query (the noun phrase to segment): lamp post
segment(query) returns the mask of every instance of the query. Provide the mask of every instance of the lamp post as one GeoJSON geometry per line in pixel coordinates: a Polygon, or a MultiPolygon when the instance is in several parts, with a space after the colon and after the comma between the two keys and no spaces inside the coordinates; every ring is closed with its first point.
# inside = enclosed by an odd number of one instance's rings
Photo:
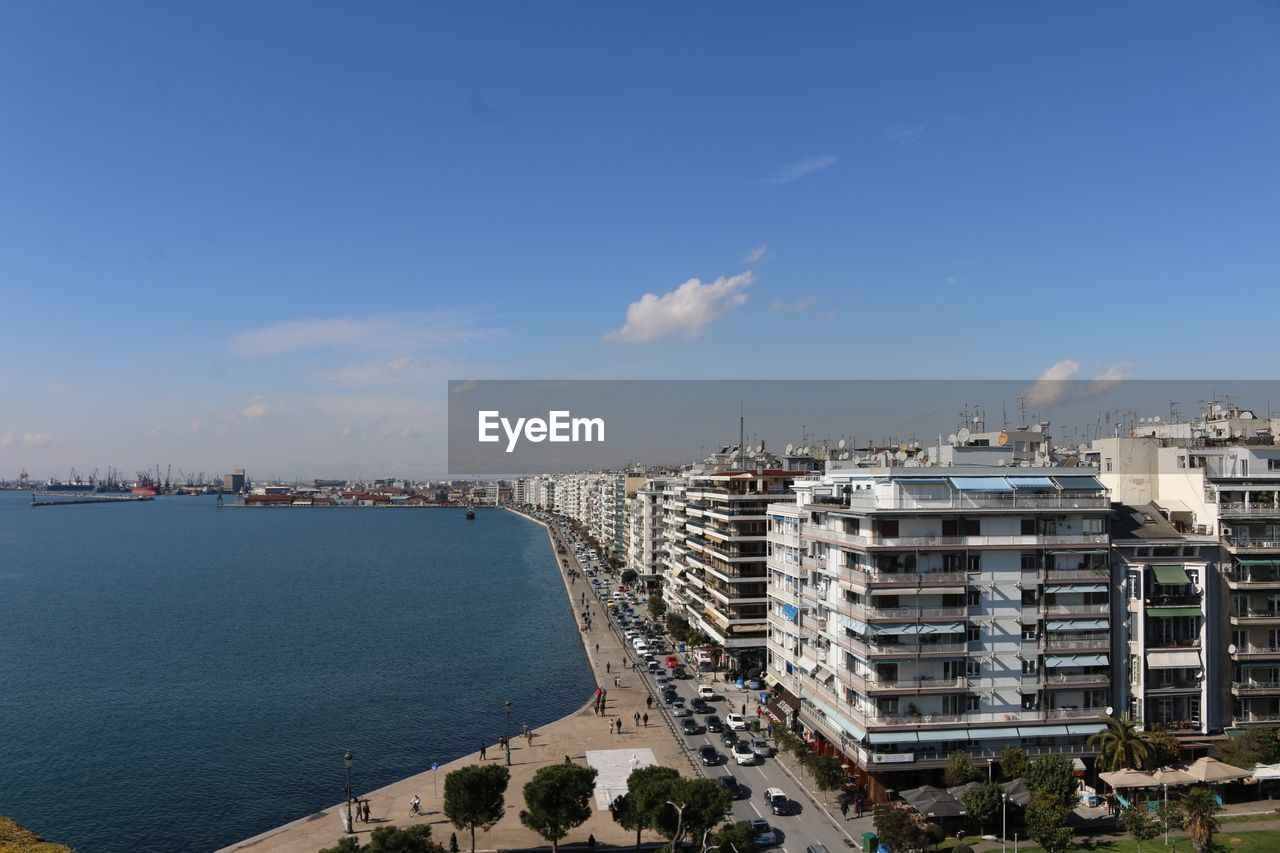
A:
{"type": "Polygon", "coordinates": [[[1162,783],[1163,793],[1164,819],[1164,841],[1166,847],[1169,843],[1168,830],[1168,811],[1167,807],[1168,801],[1168,783],[1162,783]]]}
{"type": "Polygon", "coordinates": [[[993,780],[993,759],[989,757],[986,759],[988,766],[988,781],[990,784],[993,780]]]}
{"type": "Polygon", "coordinates": [[[344,759],[346,770],[346,784],[345,788],[346,796],[347,820],[348,832],[354,835],[354,827],[352,819],[351,798],[351,780],[350,776],[353,757],[352,753],[348,750],[344,755],[344,759]]]}
{"type": "Polygon", "coordinates": [[[510,720],[512,704],[512,700],[508,699],[504,703],[506,714],[505,758],[507,767],[511,765],[510,730],[510,720]]]}
{"type": "Polygon", "coordinates": [[[1002,830],[1001,835],[1002,853],[1006,850],[1007,818],[1007,806],[1008,796],[1007,792],[1002,792],[1002,830]]]}

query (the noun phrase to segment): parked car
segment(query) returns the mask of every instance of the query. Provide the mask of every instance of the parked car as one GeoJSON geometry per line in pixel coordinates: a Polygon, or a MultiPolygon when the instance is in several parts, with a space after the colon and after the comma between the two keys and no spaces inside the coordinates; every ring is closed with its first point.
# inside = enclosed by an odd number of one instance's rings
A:
{"type": "Polygon", "coordinates": [[[762,738],[755,738],[751,740],[751,746],[756,755],[762,758],[770,757],[773,753],[772,748],[768,741],[762,738]]]}
{"type": "Polygon", "coordinates": [[[745,731],[747,728],[747,721],[743,715],[736,713],[729,713],[726,717],[726,723],[731,730],[738,731],[745,731]]]}
{"type": "Polygon", "coordinates": [[[682,726],[682,730],[685,735],[697,735],[702,733],[702,727],[695,718],[691,717],[685,718],[682,726]]]}
{"type": "Polygon", "coordinates": [[[713,746],[705,745],[699,749],[699,758],[704,766],[714,766],[719,764],[721,759],[719,752],[713,746]]]}
{"type": "Polygon", "coordinates": [[[777,815],[787,815],[792,813],[794,807],[791,801],[781,789],[770,787],[765,790],[763,796],[772,814],[777,815]]]}
{"type": "Polygon", "coordinates": [[[748,823],[755,836],[756,844],[762,847],[772,846],[778,843],[777,834],[768,822],[763,819],[751,819],[748,823]]]}
{"type": "Polygon", "coordinates": [[[828,848],[821,844],[813,844],[805,847],[805,853],[829,853],[828,848]]]}
{"type": "Polygon", "coordinates": [[[732,753],[735,760],[739,765],[753,765],[757,762],[757,758],[749,743],[741,740],[733,744],[732,753]]]}
{"type": "Polygon", "coordinates": [[[723,731],[723,723],[719,716],[711,713],[706,719],[705,722],[708,732],[719,733],[723,731]]]}

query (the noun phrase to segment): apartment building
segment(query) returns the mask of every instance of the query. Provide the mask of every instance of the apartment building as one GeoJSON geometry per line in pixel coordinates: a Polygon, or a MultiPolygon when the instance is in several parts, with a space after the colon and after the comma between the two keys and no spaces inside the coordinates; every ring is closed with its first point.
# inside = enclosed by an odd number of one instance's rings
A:
{"type": "Polygon", "coordinates": [[[959,466],[838,469],[794,484],[795,502],[768,505],[768,675],[782,687],[781,704],[794,710],[788,723],[800,727],[820,749],[840,754],[878,802],[890,792],[939,781],[950,752],[963,749],[979,767],[1007,745],[1019,745],[1032,755],[1059,753],[1081,758],[1091,753],[1085,742],[1111,712],[1110,498],[1100,481],[1080,468],[959,466]]]}
{"type": "Polygon", "coordinates": [[[653,477],[644,481],[627,501],[627,567],[634,570],[648,583],[656,582],[665,571],[667,560],[664,531],[664,494],[670,489],[684,484],[683,479],[678,477],[653,477]]]}

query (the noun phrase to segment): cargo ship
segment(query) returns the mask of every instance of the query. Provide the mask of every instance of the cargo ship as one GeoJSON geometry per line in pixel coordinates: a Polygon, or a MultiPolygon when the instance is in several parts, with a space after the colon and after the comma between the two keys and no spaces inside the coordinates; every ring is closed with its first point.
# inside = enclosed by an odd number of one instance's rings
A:
{"type": "Polygon", "coordinates": [[[161,493],[158,482],[145,472],[139,472],[138,478],[135,484],[131,489],[132,494],[138,496],[155,496],[161,493]]]}

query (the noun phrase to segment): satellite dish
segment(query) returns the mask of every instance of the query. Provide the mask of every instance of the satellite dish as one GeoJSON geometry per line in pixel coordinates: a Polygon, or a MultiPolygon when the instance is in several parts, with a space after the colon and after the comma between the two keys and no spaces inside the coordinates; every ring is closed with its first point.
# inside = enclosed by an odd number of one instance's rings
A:
{"type": "Polygon", "coordinates": [[[894,458],[898,461],[904,461],[908,458],[904,450],[899,450],[894,453],[894,458]]]}
{"type": "Polygon", "coordinates": [[[763,450],[763,444],[758,444],[755,448],[755,452],[760,454],[763,450]]]}
{"type": "Polygon", "coordinates": [[[1114,710],[1112,706],[1107,706],[1105,710],[1108,716],[1109,715],[1110,716],[1114,714],[1114,710]]]}
{"type": "Polygon", "coordinates": [[[967,428],[961,428],[956,434],[957,441],[962,444],[967,443],[971,436],[970,430],[967,428]]]}
{"type": "Polygon", "coordinates": [[[1227,650],[1229,655],[1233,655],[1237,653],[1237,647],[1234,643],[1228,645],[1227,650]]]}
{"type": "Polygon", "coordinates": [[[1031,430],[1034,433],[1042,433],[1042,427],[1039,423],[1032,425],[1031,430]]]}
{"type": "Polygon", "coordinates": [[[957,434],[953,433],[948,435],[947,439],[947,443],[952,446],[956,445],[958,439],[957,434]]]}
{"type": "Polygon", "coordinates": [[[1160,416],[1156,415],[1150,420],[1155,423],[1159,423],[1161,420],[1160,416]]]}
{"type": "Polygon", "coordinates": [[[842,454],[842,459],[847,460],[851,458],[850,452],[846,450],[842,454]]]}
{"type": "Polygon", "coordinates": [[[792,454],[794,450],[794,444],[788,443],[785,448],[785,453],[788,455],[792,454]]]}
{"type": "Polygon", "coordinates": [[[1077,449],[1078,453],[1083,454],[1088,451],[1088,445],[1081,443],[1077,449]]]}
{"type": "Polygon", "coordinates": [[[846,446],[846,442],[843,438],[838,441],[837,445],[839,449],[844,449],[846,446]]]}

